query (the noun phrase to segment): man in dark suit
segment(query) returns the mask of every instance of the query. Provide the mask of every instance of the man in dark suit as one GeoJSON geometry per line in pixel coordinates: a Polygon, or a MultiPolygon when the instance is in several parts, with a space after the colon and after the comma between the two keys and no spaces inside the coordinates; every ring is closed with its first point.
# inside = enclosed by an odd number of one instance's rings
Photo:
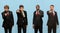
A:
{"type": "Polygon", "coordinates": [[[27,26],[28,24],[27,17],[27,13],[28,12],[24,11],[24,7],[25,6],[21,5],[19,7],[19,11],[18,9],[16,13],[17,13],[18,22],[17,20],[18,32],[19,33],[21,33],[21,29],[23,29],[23,33],[26,33],[27,26]]]}
{"type": "Polygon", "coordinates": [[[54,5],[50,5],[50,10],[48,12],[47,10],[48,20],[47,24],[48,28],[48,33],[51,33],[52,28],[53,29],[53,33],[56,33],[56,26],[59,25],[57,14],[56,10],[55,12],[54,9],[54,5]]]}
{"type": "Polygon", "coordinates": [[[42,33],[43,26],[43,22],[42,18],[44,15],[43,16],[43,12],[44,11],[40,10],[40,6],[38,4],[36,7],[36,11],[34,12],[33,21],[33,26],[35,33],[39,32],[38,31],[38,29],[40,33],[42,33]]]}
{"type": "Polygon", "coordinates": [[[14,24],[14,20],[13,15],[11,11],[9,11],[9,7],[10,6],[6,5],[4,7],[4,12],[2,12],[2,17],[4,21],[3,20],[3,25],[5,32],[6,33],[8,33],[9,30],[9,33],[12,33],[12,28],[14,24]]]}

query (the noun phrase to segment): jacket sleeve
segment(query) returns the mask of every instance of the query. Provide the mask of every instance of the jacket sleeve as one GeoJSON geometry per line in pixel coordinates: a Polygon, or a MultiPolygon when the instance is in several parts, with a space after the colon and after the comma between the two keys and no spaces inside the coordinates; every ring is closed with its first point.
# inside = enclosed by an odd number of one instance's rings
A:
{"type": "Polygon", "coordinates": [[[17,16],[18,17],[16,18],[21,17],[21,13],[16,12],[17,16]],[[19,17],[19,15],[20,15],[20,16],[19,17]]]}
{"type": "Polygon", "coordinates": [[[13,13],[11,12],[12,23],[14,26],[14,22],[13,13]]]}
{"type": "Polygon", "coordinates": [[[18,18],[18,13],[16,11],[17,16],[18,18]]]}
{"type": "Polygon", "coordinates": [[[35,11],[33,14],[33,23],[34,25],[35,17],[35,11]]]}
{"type": "Polygon", "coordinates": [[[2,13],[2,18],[5,19],[6,17],[4,13],[2,13]]]}
{"type": "Polygon", "coordinates": [[[47,11],[47,15],[49,15],[49,11],[47,11]]]}
{"type": "Polygon", "coordinates": [[[41,13],[41,17],[44,17],[44,14],[42,10],[41,13]]]}
{"type": "Polygon", "coordinates": [[[56,11],[56,15],[57,25],[59,25],[57,13],[56,11]]]}
{"type": "MultiPolygon", "coordinates": [[[[47,15],[49,16],[49,11],[47,11],[47,15]]],[[[47,24],[48,26],[48,22],[47,20],[47,24]]],[[[48,17],[48,19],[49,19],[49,18],[48,17]]]]}
{"type": "Polygon", "coordinates": [[[25,14],[26,18],[25,16],[26,20],[26,25],[28,25],[27,13],[25,10],[25,12],[26,16],[25,14]]]}

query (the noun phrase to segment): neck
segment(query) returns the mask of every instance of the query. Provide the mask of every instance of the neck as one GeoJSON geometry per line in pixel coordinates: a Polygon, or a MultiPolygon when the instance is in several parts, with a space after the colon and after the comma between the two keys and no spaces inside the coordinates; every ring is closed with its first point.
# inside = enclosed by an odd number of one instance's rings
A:
{"type": "Polygon", "coordinates": [[[50,11],[55,11],[51,9],[50,11]]]}
{"type": "Polygon", "coordinates": [[[23,11],[25,10],[21,10],[19,11],[23,11]]]}
{"type": "Polygon", "coordinates": [[[38,11],[40,10],[35,10],[38,11]]]}
{"type": "Polygon", "coordinates": [[[4,11],[7,12],[9,11],[4,11]]]}

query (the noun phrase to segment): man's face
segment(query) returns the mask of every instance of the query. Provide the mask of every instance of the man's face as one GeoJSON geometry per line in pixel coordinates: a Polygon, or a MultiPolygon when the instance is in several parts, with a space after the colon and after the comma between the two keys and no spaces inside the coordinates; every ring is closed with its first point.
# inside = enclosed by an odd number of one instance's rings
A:
{"type": "Polygon", "coordinates": [[[21,6],[19,10],[23,11],[25,9],[22,7],[21,6]]]}
{"type": "Polygon", "coordinates": [[[3,9],[6,11],[10,11],[9,10],[7,7],[3,9]]]}
{"type": "Polygon", "coordinates": [[[54,6],[50,6],[50,10],[54,11],[52,10],[54,10],[54,6]]]}
{"type": "Polygon", "coordinates": [[[37,6],[36,9],[37,10],[39,10],[41,8],[37,6]]]}

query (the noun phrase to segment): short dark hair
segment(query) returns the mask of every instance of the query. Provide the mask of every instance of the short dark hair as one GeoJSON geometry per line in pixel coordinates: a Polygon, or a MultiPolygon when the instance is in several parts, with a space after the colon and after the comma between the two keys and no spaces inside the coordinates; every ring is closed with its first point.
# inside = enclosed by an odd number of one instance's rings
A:
{"type": "Polygon", "coordinates": [[[19,8],[23,7],[24,9],[24,6],[22,5],[20,5],[19,8]]]}
{"type": "Polygon", "coordinates": [[[52,6],[54,7],[54,5],[49,5],[52,6]]]}
{"type": "Polygon", "coordinates": [[[7,5],[5,5],[4,8],[6,8],[6,6],[9,10],[9,6],[7,5]]]}

